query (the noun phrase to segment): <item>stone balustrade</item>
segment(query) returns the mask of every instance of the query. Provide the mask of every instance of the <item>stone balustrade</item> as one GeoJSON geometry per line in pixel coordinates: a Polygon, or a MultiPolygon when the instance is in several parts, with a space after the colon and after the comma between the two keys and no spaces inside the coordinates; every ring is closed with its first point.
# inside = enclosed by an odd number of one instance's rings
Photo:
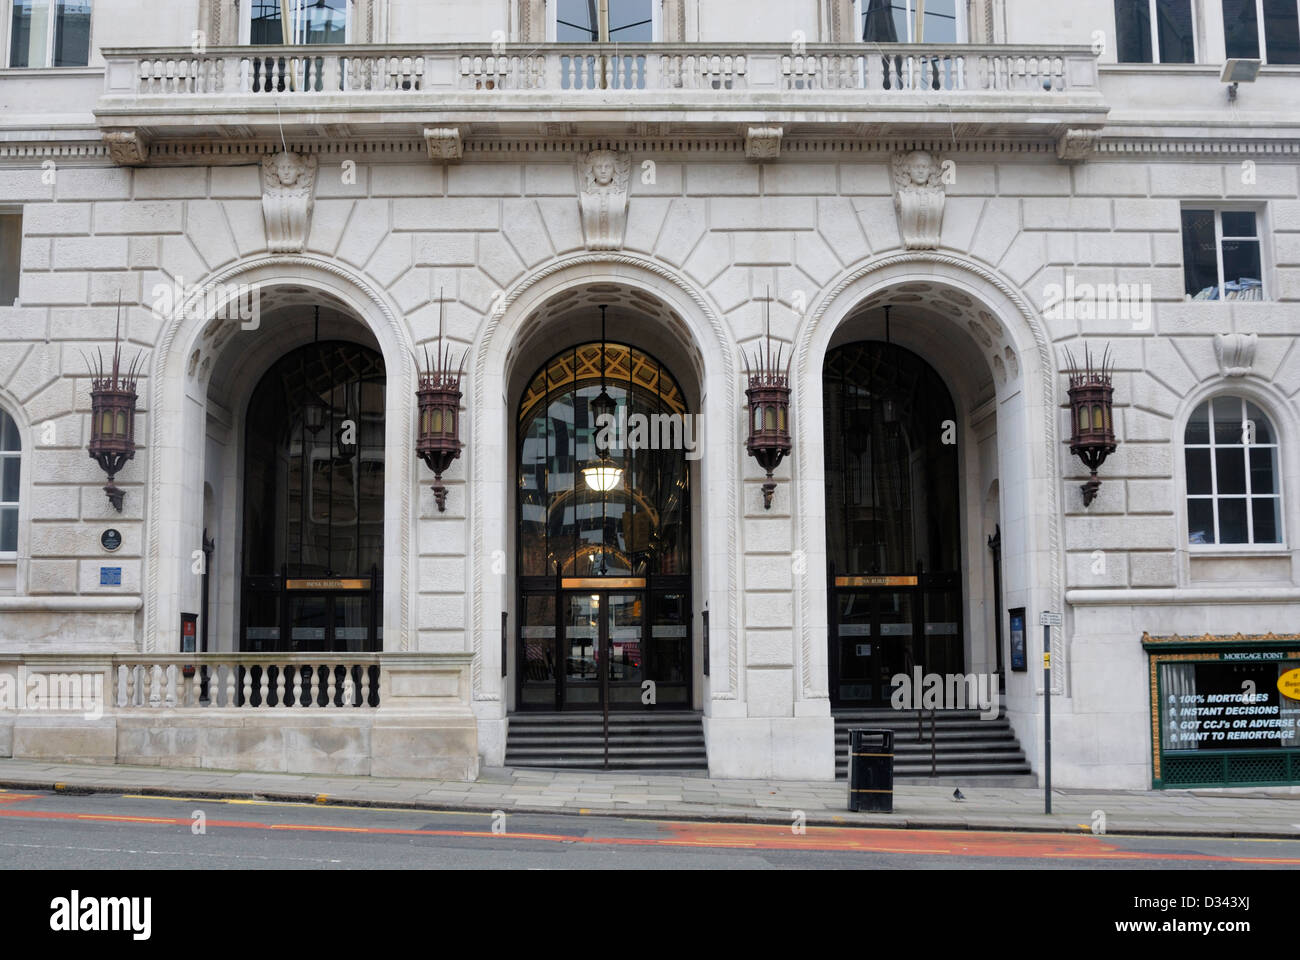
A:
{"type": "Polygon", "coordinates": [[[198,660],[191,654],[147,655],[114,656],[109,683],[109,701],[118,710],[233,708],[251,710],[378,708],[380,699],[380,654],[203,654],[198,660]]]}
{"type": "Polygon", "coordinates": [[[749,130],[781,126],[785,138],[871,138],[886,130],[897,137],[951,136],[956,124],[966,137],[1057,139],[1070,131],[1098,130],[1109,112],[1099,88],[1096,55],[1087,47],[987,45],[690,44],[553,44],[497,44],[212,47],[200,53],[176,48],[106,48],[105,87],[94,109],[95,120],[115,161],[130,165],[149,164],[152,144],[170,142],[158,162],[174,162],[189,140],[200,150],[239,151],[231,141],[330,140],[378,135],[392,141],[427,142],[431,159],[460,160],[463,139],[560,138],[571,135],[670,137],[686,134],[736,142],[749,130]]]}
{"type": "Polygon", "coordinates": [[[735,90],[922,92],[1021,91],[1047,95],[1096,86],[1096,58],[1088,48],[997,45],[805,45],[794,51],[789,45],[599,44],[497,45],[452,44],[426,47],[362,46],[224,47],[198,52],[177,48],[105,49],[107,94],[169,97],[270,94],[288,98],[374,92],[420,94],[446,90],[568,92],[735,90]]]}
{"type": "Polygon", "coordinates": [[[149,764],[227,769],[474,779],[478,770],[477,727],[469,704],[471,655],[439,653],[267,654],[222,653],[188,654],[93,653],[79,654],[0,653],[0,757],[149,764]]]}

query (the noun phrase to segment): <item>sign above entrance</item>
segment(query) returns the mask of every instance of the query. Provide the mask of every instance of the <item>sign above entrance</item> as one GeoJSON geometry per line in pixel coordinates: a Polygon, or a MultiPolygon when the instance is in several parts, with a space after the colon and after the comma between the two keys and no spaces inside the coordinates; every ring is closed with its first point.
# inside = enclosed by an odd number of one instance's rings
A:
{"type": "Polygon", "coordinates": [[[638,589],[646,587],[646,577],[593,577],[579,578],[562,578],[561,585],[563,589],[595,590],[608,589],[638,589]]]}
{"type": "Polygon", "coordinates": [[[835,583],[836,587],[878,587],[901,586],[918,586],[918,577],[914,575],[906,576],[846,576],[836,577],[835,583]]]}
{"type": "Polygon", "coordinates": [[[371,586],[370,578],[347,579],[327,578],[325,579],[286,579],[285,584],[285,590],[369,590],[371,586]]]}

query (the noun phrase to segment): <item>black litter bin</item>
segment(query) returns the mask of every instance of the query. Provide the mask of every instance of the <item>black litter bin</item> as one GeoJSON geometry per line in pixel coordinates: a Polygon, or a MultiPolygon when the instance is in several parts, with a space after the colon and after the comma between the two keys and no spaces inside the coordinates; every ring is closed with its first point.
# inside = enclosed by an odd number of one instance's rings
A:
{"type": "Polygon", "coordinates": [[[849,811],[892,812],[893,784],[893,731],[880,729],[849,729],[848,798],[849,811]]]}

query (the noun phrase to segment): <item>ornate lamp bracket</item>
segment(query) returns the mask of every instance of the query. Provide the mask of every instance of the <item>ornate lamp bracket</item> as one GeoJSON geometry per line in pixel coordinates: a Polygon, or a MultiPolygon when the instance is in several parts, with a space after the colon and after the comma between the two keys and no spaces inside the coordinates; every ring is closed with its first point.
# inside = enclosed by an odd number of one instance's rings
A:
{"type": "Polygon", "coordinates": [[[1084,366],[1080,368],[1067,348],[1066,353],[1070,369],[1068,390],[1072,428],[1069,443],[1071,453],[1078,456],[1091,473],[1090,479],[1082,485],[1084,506],[1093,503],[1101,484],[1097,471],[1109,455],[1115,451],[1117,444],[1113,427],[1113,363],[1109,359],[1107,347],[1099,367],[1092,367],[1090,351],[1085,348],[1084,366]]]}
{"type": "Polygon", "coordinates": [[[425,364],[416,392],[418,407],[417,455],[435,475],[433,489],[439,512],[445,512],[447,491],[441,476],[461,454],[463,445],[459,438],[459,408],[462,395],[460,384],[465,353],[453,369],[450,347],[443,346],[442,294],[440,290],[440,320],[438,341],[432,360],[425,348],[425,364]]]}
{"type": "Polygon", "coordinates": [[[137,386],[143,353],[138,353],[125,372],[121,371],[120,315],[121,301],[119,293],[117,322],[111,370],[106,370],[102,356],[97,350],[97,361],[94,368],[86,361],[92,377],[91,398],[91,428],[88,454],[106,473],[108,482],[103,489],[116,512],[122,512],[125,491],[116,486],[114,479],[126,462],[134,458],[136,447],[134,433],[137,386]]]}
{"type": "Polygon", "coordinates": [[[773,355],[770,333],[770,288],[768,294],[765,339],[752,358],[746,357],[748,419],[749,431],[746,450],[766,472],[766,481],[762,487],[765,509],[770,509],[775,488],[774,471],[792,448],[789,420],[791,389],[789,384],[788,367],[781,367],[781,346],[773,355]]]}

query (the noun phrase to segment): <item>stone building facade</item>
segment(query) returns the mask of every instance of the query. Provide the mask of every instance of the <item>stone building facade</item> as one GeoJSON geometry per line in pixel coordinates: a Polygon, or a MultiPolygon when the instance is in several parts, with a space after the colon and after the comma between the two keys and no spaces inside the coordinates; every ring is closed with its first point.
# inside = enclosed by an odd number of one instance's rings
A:
{"type": "Polygon", "coordinates": [[[0,217],[14,296],[0,308],[0,410],[8,417],[0,572],[0,666],[107,678],[109,709],[94,719],[0,702],[0,754],[465,776],[505,761],[511,720],[533,707],[638,708],[646,680],[701,717],[710,771],[728,777],[831,778],[837,710],[886,705],[884,682],[896,667],[1001,676],[1005,713],[1036,772],[1043,749],[1040,610],[1063,615],[1051,638],[1055,783],[1125,788],[1300,779],[1292,700],[1269,691],[1282,734],[1255,744],[1269,773],[1226,773],[1236,754],[1176,737],[1181,722],[1158,702],[1238,683],[1224,663],[1297,665],[1300,628],[1300,355],[1294,348],[1300,292],[1300,66],[1288,65],[1286,23],[1269,21],[1257,80],[1229,88],[1220,70],[1246,43],[1218,0],[1187,0],[1186,30],[1140,36],[1137,6],[1093,0],[1050,9],[1022,0],[929,3],[919,42],[905,2],[889,36],[874,2],[611,3],[610,22],[570,24],[567,3],[364,0],[327,4],[335,19],[300,11],[293,47],[264,42],[279,18],[255,3],[93,1],[83,65],[42,65],[30,33],[8,36],[0,88],[0,217]],[[583,488],[595,391],[609,384],[623,405],[696,417],[699,455],[620,460],[622,500],[583,488]],[[123,361],[140,358],[134,456],[117,475],[122,511],[103,494],[104,471],[90,456],[94,352],[111,357],[118,328],[123,361]],[[764,504],[765,473],[748,453],[747,367],[769,345],[789,368],[791,449],[764,504]],[[1071,453],[1070,363],[1104,354],[1112,370],[1114,448],[1086,505],[1087,468],[1071,453]],[[459,455],[443,472],[445,508],[417,451],[421,373],[445,350],[460,373],[459,455]],[[363,723],[343,709],[345,689],[375,707],[363,723]],[[897,401],[907,428],[888,432],[897,401]]]}

